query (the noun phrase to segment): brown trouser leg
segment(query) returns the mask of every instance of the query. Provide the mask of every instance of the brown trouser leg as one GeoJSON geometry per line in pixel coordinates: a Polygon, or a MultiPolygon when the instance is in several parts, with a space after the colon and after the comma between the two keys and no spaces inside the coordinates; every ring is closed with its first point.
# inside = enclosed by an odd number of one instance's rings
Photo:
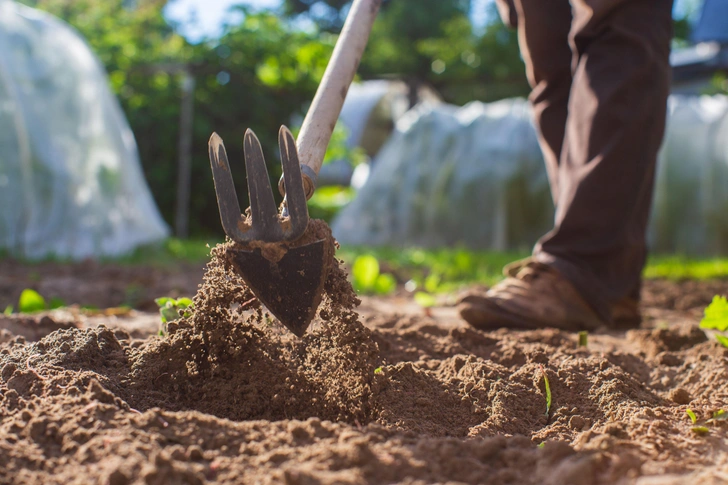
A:
{"type": "Polygon", "coordinates": [[[534,250],[535,258],[556,268],[576,286],[585,298],[605,320],[609,320],[609,305],[625,296],[637,294],[646,257],[645,235],[651,205],[656,159],[663,138],[670,77],[669,52],[672,33],[671,0],[499,0],[504,20],[517,21],[520,45],[533,91],[530,96],[556,208],[555,228],[540,240],[534,250]]]}

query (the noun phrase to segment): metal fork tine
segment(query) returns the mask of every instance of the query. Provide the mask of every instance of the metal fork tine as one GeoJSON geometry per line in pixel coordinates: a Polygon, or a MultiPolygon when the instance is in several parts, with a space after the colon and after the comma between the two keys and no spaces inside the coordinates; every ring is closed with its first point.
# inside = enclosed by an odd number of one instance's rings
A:
{"type": "Polygon", "coordinates": [[[284,239],[290,241],[298,239],[305,231],[307,227],[309,218],[307,204],[301,171],[295,139],[289,129],[285,126],[281,126],[278,137],[284,181],[286,190],[285,201],[291,224],[289,229],[284,232],[284,239]]]}
{"type": "Polygon", "coordinates": [[[269,178],[260,142],[252,130],[247,129],[244,140],[244,152],[252,221],[251,238],[267,242],[280,241],[283,235],[282,230],[278,222],[278,212],[273,195],[269,178]]]}
{"type": "Polygon", "coordinates": [[[241,218],[241,211],[229,165],[227,154],[222,140],[217,133],[213,133],[208,143],[209,155],[213,176],[214,183],[222,225],[225,232],[233,239],[244,239],[243,234],[238,225],[241,218]]]}

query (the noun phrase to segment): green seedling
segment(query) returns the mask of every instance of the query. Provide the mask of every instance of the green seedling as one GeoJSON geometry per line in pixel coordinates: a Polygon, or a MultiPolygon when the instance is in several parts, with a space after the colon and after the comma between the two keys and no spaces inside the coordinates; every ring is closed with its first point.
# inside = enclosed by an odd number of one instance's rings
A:
{"type": "Polygon", "coordinates": [[[712,416],[713,417],[708,420],[707,419],[707,423],[716,423],[722,421],[728,421],[728,412],[722,409],[719,410],[714,412],[712,416]]]}
{"type": "MultiPolygon", "coordinates": [[[[59,308],[65,307],[66,303],[62,299],[55,297],[48,302],[37,291],[30,289],[24,289],[19,297],[18,310],[21,313],[32,313],[45,310],[53,310],[59,308]]],[[[8,307],[5,311],[6,315],[12,313],[13,309],[12,307],[8,307]]]]}
{"type": "Polygon", "coordinates": [[[5,316],[9,316],[12,315],[13,311],[13,307],[12,305],[8,305],[5,309],[3,313],[5,316]]]}
{"type": "Polygon", "coordinates": [[[370,254],[365,254],[356,258],[352,267],[352,282],[355,289],[360,293],[386,295],[394,292],[398,283],[392,274],[380,272],[380,267],[378,259],[370,254]]]}
{"type": "Polygon", "coordinates": [[[552,396],[549,381],[544,368],[543,365],[539,364],[540,369],[543,376],[546,395],[546,410],[545,415],[548,417],[552,403],[552,396]]]}
{"type": "Polygon", "coordinates": [[[686,409],[686,413],[689,417],[694,425],[697,421],[697,418],[695,414],[690,408],[686,409]]]}
{"type": "MultiPolygon", "coordinates": [[[[705,309],[704,316],[700,323],[700,328],[715,330],[719,332],[724,332],[728,331],[728,301],[725,296],[715,296],[709,306],[705,309]]],[[[717,341],[723,346],[728,347],[728,336],[719,334],[715,335],[717,341]]]]}
{"type": "Polygon", "coordinates": [[[380,365],[380,367],[378,367],[374,370],[374,374],[381,374],[383,373],[383,369],[380,365]]]}
{"type": "Polygon", "coordinates": [[[545,447],[545,441],[540,443],[537,446],[537,448],[542,449],[545,447]]]}
{"type": "Polygon", "coordinates": [[[191,316],[191,311],[194,310],[194,304],[190,298],[182,298],[176,299],[169,297],[163,297],[155,299],[155,303],[159,306],[162,323],[164,324],[178,320],[181,318],[187,318],[191,316]]]}
{"type": "MultiPolygon", "coordinates": [[[[686,409],[686,413],[690,418],[693,425],[691,428],[692,431],[697,434],[702,435],[709,433],[709,427],[702,425],[697,425],[697,417],[694,412],[690,409],[686,409]]],[[[706,421],[706,425],[707,424],[713,423],[714,425],[724,421],[728,421],[728,412],[722,409],[713,412],[712,417],[706,421]]]]}
{"type": "Polygon", "coordinates": [[[31,313],[46,310],[46,301],[39,293],[31,289],[24,289],[19,297],[18,308],[20,313],[31,313]]]}
{"type": "Polygon", "coordinates": [[[52,310],[65,307],[66,303],[61,299],[57,297],[53,297],[48,304],[48,308],[52,310]]]}
{"type": "Polygon", "coordinates": [[[414,299],[417,304],[424,308],[430,308],[435,306],[437,302],[436,303],[436,298],[432,295],[428,293],[424,292],[416,292],[414,295],[414,299]]]}
{"type": "Polygon", "coordinates": [[[581,347],[587,347],[588,343],[588,332],[586,331],[580,331],[578,335],[578,346],[581,347]]]}

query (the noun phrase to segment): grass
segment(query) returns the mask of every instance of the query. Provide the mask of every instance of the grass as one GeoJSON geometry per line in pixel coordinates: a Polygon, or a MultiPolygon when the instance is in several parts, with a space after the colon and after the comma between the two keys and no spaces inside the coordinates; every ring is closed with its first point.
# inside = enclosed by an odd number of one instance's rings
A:
{"type": "MultiPolygon", "coordinates": [[[[137,265],[170,267],[183,262],[190,263],[205,263],[209,258],[209,249],[222,240],[213,238],[203,239],[189,239],[185,240],[174,238],[170,238],[160,243],[141,246],[130,253],[117,257],[105,257],[98,260],[102,263],[113,263],[125,265],[137,265]]],[[[21,258],[16,259],[30,266],[49,262],[64,263],[72,263],[71,259],[49,256],[38,260],[28,260],[21,258]]],[[[0,260],[10,257],[8,253],[0,250],[0,260]]],[[[30,271],[29,275],[38,274],[30,271]]]]}
{"type": "Polygon", "coordinates": [[[223,240],[221,239],[184,239],[170,238],[160,244],[142,246],[138,248],[130,254],[117,258],[110,258],[103,261],[108,262],[113,262],[130,265],[144,265],[171,266],[180,262],[193,263],[205,263],[209,258],[210,248],[223,240]]]}
{"type": "Polygon", "coordinates": [[[406,248],[402,249],[386,248],[342,247],[336,255],[350,265],[360,257],[366,255],[372,256],[379,261],[381,271],[392,273],[400,283],[411,282],[408,288],[432,293],[442,293],[456,290],[465,285],[476,284],[492,285],[501,279],[503,266],[528,255],[516,252],[472,251],[461,249],[447,249],[427,250],[416,248],[406,248]]]}
{"type": "MultiPolygon", "coordinates": [[[[408,283],[408,290],[435,294],[455,291],[465,286],[476,284],[491,286],[503,278],[502,269],[505,264],[529,256],[523,252],[474,251],[462,248],[435,249],[350,247],[346,246],[337,251],[337,256],[345,261],[350,268],[359,260],[368,262],[360,280],[371,285],[391,287],[390,281],[384,281],[391,274],[399,284],[408,283]],[[376,260],[378,268],[371,264],[372,260],[376,260]]],[[[200,264],[208,261],[210,248],[222,240],[218,238],[182,240],[171,238],[162,243],[141,247],[129,254],[118,258],[106,258],[101,261],[127,265],[145,265],[171,267],[182,262],[200,264]]],[[[688,279],[704,280],[728,277],[728,258],[693,258],[676,255],[657,255],[650,258],[644,271],[645,278],[661,278],[673,280],[688,279]]],[[[66,262],[58,259],[48,258],[44,261],[66,262]]]]}
{"type": "Polygon", "coordinates": [[[728,258],[718,258],[702,259],[673,255],[658,255],[650,258],[644,272],[645,278],[661,278],[673,280],[689,279],[702,280],[706,280],[720,278],[728,278],[728,258]]]}
{"type": "MultiPolygon", "coordinates": [[[[502,269],[506,264],[528,256],[528,253],[487,251],[473,251],[455,248],[449,249],[426,250],[415,248],[395,249],[390,248],[343,247],[336,254],[348,264],[365,255],[373,256],[379,261],[382,272],[392,272],[402,284],[410,280],[415,284],[411,288],[432,293],[441,293],[453,291],[467,285],[478,284],[490,286],[503,278],[502,269]]],[[[728,258],[701,259],[674,255],[657,255],[650,258],[644,271],[645,278],[659,278],[673,280],[690,279],[705,280],[721,278],[728,278],[728,258]]]]}

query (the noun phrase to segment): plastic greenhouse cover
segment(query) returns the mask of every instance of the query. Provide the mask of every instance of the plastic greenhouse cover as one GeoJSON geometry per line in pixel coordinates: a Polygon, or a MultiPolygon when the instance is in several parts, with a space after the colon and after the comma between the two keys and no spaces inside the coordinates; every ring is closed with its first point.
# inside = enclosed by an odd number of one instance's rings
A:
{"type": "MultiPolygon", "coordinates": [[[[351,204],[344,209],[332,223],[333,233],[342,244],[437,247],[461,244],[476,249],[529,250],[538,238],[552,227],[553,209],[546,172],[527,100],[510,99],[488,104],[473,102],[461,108],[447,105],[416,108],[401,119],[391,137],[374,160],[370,177],[351,204]]],[[[700,255],[728,253],[728,99],[724,96],[682,97],[672,96],[669,101],[669,119],[656,179],[655,200],[648,236],[652,249],[700,255]]]]}
{"type": "Polygon", "coordinates": [[[169,232],[158,211],[142,173],[135,140],[118,102],[109,88],[105,71],[83,39],[67,25],[52,16],[7,0],[0,0],[0,249],[30,259],[48,256],[77,259],[93,256],[113,256],[128,252],[139,245],[160,240],[168,236],[169,232]]]}

